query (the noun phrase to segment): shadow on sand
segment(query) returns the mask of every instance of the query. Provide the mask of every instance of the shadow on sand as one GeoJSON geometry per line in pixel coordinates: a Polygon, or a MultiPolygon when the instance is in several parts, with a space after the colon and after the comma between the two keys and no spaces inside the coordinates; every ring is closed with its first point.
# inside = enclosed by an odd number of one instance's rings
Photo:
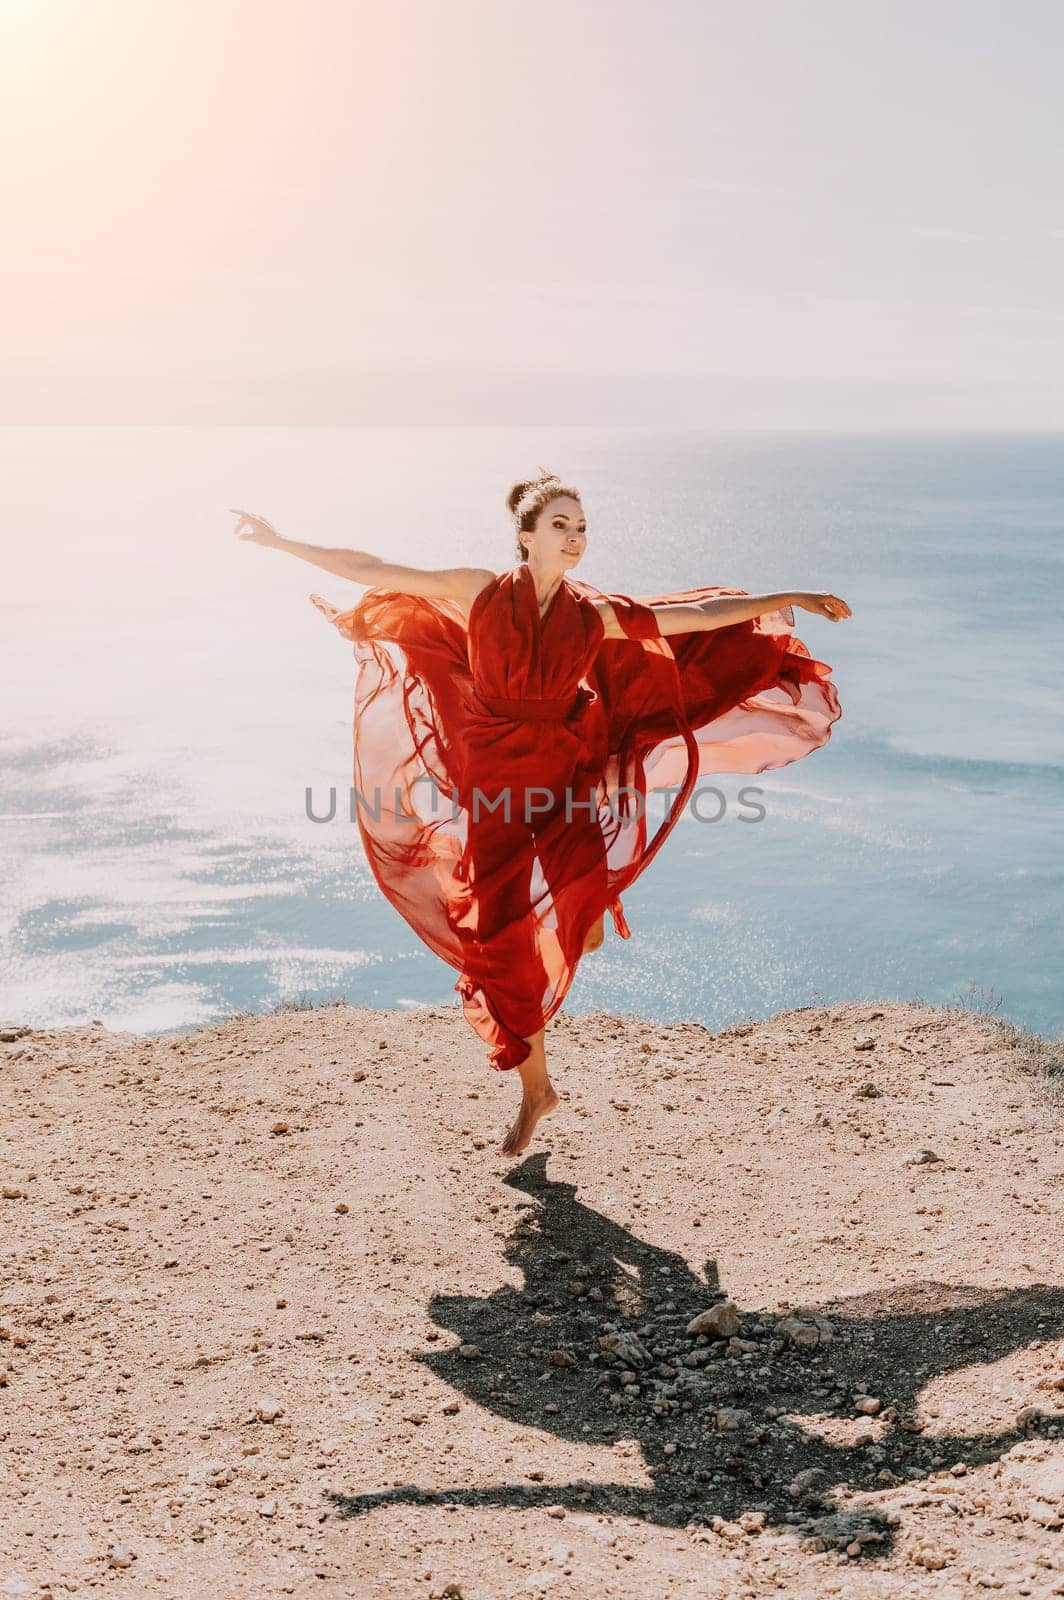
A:
{"type": "Polygon", "coordinates": [[[914,1409],[920,1390],[937,1374],[991,1363],[1036,1340],[1056,1337],[1064,1323],[1064,1289],[1041,1285],[1008,1292],[918,1283],[792,1313],[828,1342],[797,1344],[778,1328],[779,1314],[739,1307],[739,1339],[688,1337],[686,1323],[722,1297],[714,1263],[707,1263],[704,1281],[677,1255],[645,1242],[577,1200],[575,1186],[546,1179],[546,1155],[535,1155],[505,1179],[533,1198],[508,1241],[507,1257],[525,1276],[522,1291],[507,1286],[486,1297],[435,1296],[429,1308],[436,1325],[459,1336],[455,1346],[416,1356],[452,1387],[489,1411],[563,1439],[601,1445],[633,1440],[642,1454],[651,1486],[585,1481],[565,1485],[525,1482],[425,1489],[417,1485],[332,1496],[337,1513],[351,1517],[393,1503],[528,1507],[543,1505],[633,1517],[667,1526],[734,1522],[746,1512],[766,1525],[787,1524],[820,1545],[873,1555],[890,1549],[892,1517],[868,1503],[839,1504],[847,1491],[875,1492],[963,1460],[970,1467],[1000,1456],[1045,1418],[996,1433],[924,1435],[914,1409]],[[866,1418],[855,1406],[855,1394],[879,1398],[880,1414],[866,1418]],[[476,1358],[459,1355],[459,1344],[479,1347],[476,1358]]]}

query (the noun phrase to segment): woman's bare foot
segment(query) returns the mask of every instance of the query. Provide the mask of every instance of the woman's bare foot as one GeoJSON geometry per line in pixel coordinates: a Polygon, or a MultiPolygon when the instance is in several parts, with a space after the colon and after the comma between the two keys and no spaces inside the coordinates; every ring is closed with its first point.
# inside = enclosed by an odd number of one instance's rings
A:
{"type": "Polygon", "coordinates": [[[520,1153],[527,1147],[541,1118],[557,1107],[559,1098],[548,1076],[544,1044],[545,1028],[541,1028],[538,1032],[524,1041],[529,1045],[529,1055],[517,1068],[522,1084],[522,1100],[518,1116],[506,1135],[501,1146],[502,1153],[508,1155],[520,1153]]]}
{"type": "Polygon", "coordinates": [[[523,1092],[521,1105],[517,1118],[504,1139],[501,1148],[502,1154],[517,1155],[527,1147],[541,1118],[557,1107],[560,1098],[549,1081],[545,1088],[533,1096],[523,1092]]]}
{"type": "Polygon", "coordinates": [[[600,948],[604,941],[604,916],[600,916],[598,920],[589,931],[582,949],[582,953],[590,953],[600,948]]]}

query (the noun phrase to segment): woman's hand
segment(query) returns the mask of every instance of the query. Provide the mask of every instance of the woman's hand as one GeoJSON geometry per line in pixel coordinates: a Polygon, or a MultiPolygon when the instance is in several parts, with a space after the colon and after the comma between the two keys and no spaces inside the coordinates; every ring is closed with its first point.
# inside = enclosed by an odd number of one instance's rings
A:
{"type": "Polygon", "coordinates": [[[237,508],[229,508],[239,519],[234,531],[241,540],[251,542],[268,547],[273,547],[279,544],[282,537],[267,519],[237,508]],[[248,531],[240,532],[246,526],[248,531]]]}
{"type": "Polygon", "coordinates": [[[791,596],[792,604],[836,622],[852,615],[849,605],[839,597],[829,592],[821,591],[798,591],[791,596]]]}

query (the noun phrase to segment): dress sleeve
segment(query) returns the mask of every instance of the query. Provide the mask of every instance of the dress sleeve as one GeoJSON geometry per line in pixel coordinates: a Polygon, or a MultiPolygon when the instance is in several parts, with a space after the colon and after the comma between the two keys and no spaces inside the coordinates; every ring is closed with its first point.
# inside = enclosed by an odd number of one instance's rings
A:
{"type": "Polygon", "coordinates": [[[648,604],[619,593],[610,593],[605,596],[611,604],[618,621],[628,639],[640,641],[663,638],[653,607],[648,604]]]}

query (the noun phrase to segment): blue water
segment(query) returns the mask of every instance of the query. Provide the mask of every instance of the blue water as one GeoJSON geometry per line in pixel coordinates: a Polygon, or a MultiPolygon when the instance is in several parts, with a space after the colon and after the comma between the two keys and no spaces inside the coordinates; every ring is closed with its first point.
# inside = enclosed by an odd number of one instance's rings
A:
{"type": "Polygon", "coordinates": [[[305,563],[234,541],[229,505],[264,511],[290,537],[365,549],[413,564],[510,566],[516,558],[503,499],[511,481],[545,465],[582,488],[591,541],[580,573],[603,588],[638,594],[716,583],[755,591],[809,586],[842,594],[854,615],[839,625],[796,611],[797,630],[814,655],[831,663],[844,711],[828,745],[788,769],[702,781],[725,796],[720,822],[686,817],[623,904],[634,935],[585,959],[565,1006],[571,1013],[602,1008],[662,1020],[694,1018],[713,1028],[789,1007],[853,999],[972,1003],[1056,1037],[1064,1020],[1064,702],[1060,689],[1064,546],[1064,438],[1059,435],[734,435],[579,429],[9,429],[0,434],[3,522],[9,579],[1,599],[0,1016],[51,1026],[91,1020],[155,1034],[294,999],[392,1007],[456,1002],[453,972],[423,947],[372,882],[353,823],[308,820],[305,790],[326,810],[330,785],[348,793],[352,650],[307,601],[312,590],[349,606],[364,591],[305,563]],[[753,825],[739,795],[755,788],[767,815],[753,825]]]}

